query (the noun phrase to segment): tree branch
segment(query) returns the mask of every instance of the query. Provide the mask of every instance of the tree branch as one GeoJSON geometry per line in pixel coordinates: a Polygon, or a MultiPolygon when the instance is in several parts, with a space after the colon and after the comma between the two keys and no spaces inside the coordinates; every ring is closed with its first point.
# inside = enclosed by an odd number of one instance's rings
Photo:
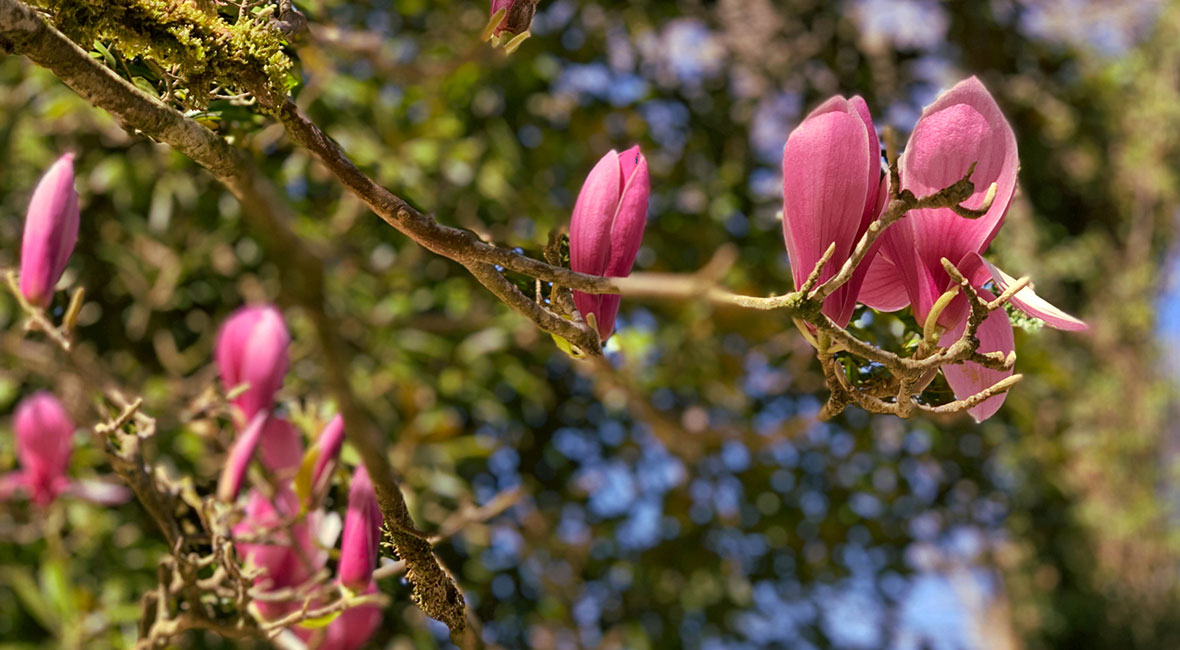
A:
{"type": "Polygon", "coordinates": [[[422,534],[415,528],[385,453],[387,444],[378,426],[354,397],[347,380],[352,355],[339,340],[335,325],[324,314],[322,260],[291,230],[292,213],[286,201],[254,167],[249,156],[197,122],[160,103],[115,74],[42,19],[34,10],[18,0],[0,0],[0,51],[21,54],[49,70],[88,102],[111,113],[129,130],[142,132],[167,144],[209,170],[241,202],[243,214],[277,254],[271,257],[285,269],[283,289],[290,301],[304,308],[313,318],[333,392],[346,419],[348,438],[360,451],[373,482],[385,520],[393,528],[399,554],[413,568],[409,573],[423,610],[462,630],[465,624],[463,600],[452,580],[443,572],[422,534]]]}

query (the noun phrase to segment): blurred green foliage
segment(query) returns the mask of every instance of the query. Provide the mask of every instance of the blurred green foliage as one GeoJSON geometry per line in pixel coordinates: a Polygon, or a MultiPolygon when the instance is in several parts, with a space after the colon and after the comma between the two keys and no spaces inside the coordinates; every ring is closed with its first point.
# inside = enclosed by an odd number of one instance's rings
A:
{"type": "MultiPolygon", "coordinates": [[[[648,230],[636,269],[692,272],[726,241],[739,246],[739,261],[723,281],[735,291],[767,295],[792,287],[779,224],[778,157],[790,127],[831,93],[864,95],[881,125],[908,132],[922,105],[963,75],[980,74],[1014,124],[1021,152],[1021,192],[990,255],[1005,269],[1036,278],[1039,292],[1091,322],[1088,335],[1017,331],[1018,369],[1026,375],[995,419],[977,426],[964,417],[898,420],[850,410],[829,424],[813,421],[826,392],[812,351],[783,316],[687,304],[625,302],[606,372],[565,358],[549,338],[496,302],[459,266],[422,250],[373,216],[271,122],[232,99],[213,99],[201,119],[247,150],[298,209],[298,233],[329,255],[328,310],[356,356],[352,384],[383,423],[417,523],[432,532],[458,510],[520,485],[527,496],[498,519],[469,525],[438,547],[484,624],[488,640],[506,647],[1168,648],[1180,646],[1173,384],[1163,377],[1154,319],[1161,267],[1174,236],[1180,178],[1180,4],[893,0],[541,3],[531,38],[511,57],[476,40],[488,16],[480,3],[316,0],[300,4],[313,27],[296,50],[298,103],[375,179],[443,221],[539,256],[551,231],[564,226],[584,174],[605,151],[640,143],[651,165],[653,193],[648,230]]],[[[148,457],[206,489],[214,483],[231,427],[193,419],[187,407],[216,382],[210,354],[217,326],[238,304],[281,297],[284,261],[264,233],[247,229],[234,198],[191,161],[117,124],[24,59],[0,58],[0,267],[16,266],[23,210],[39,175],[61,151],[76,150],[83,230],[65,282],[88,289],[77,338],[96,363],[141,392],[161,426],[148,457]]],[[[63,501],[44,514],[12,501],[0,506],[0,647],[121,648],[134,643],[139,596],[154,585],[163,541],[135,503],[111,509],[63,501]]],[[[84,428],[95,424],[93,387],[11,361],[20,333],[10,298],[0,298],[0,413],[38,387],[66,398],[84,428]]],[[[294,363],[280,397],[314,422],[332,412],[308,315],[289,308],[294,363]]],[[[441,631],[410,603],[406,586],[393,577],[380,585],[394,599],[374,647],[441,647],[441,631]]],[[[80,476],[106,472],[100,452],[80,433],[70,472],[80,476]]],[[[896,342],[899,317],[862,314],[855,324],[870,338],[896,342]]],[[[7,418],[0,429],[0,470],[15,466],[7,418]]],[[[228,641],[197,633],[184,647],[232,647],[228,641]]],[[[122,60],[118,44],[98,42],[94,54],[122,60]]]]}

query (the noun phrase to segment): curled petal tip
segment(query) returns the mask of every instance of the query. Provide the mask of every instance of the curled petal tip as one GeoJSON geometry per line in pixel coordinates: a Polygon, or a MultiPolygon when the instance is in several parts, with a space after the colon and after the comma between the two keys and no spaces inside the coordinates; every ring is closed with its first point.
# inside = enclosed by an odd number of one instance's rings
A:
{"type": "MultiPolygon", "coordinates": [[[[1028,315],[1041,320],[1051,327],[1066,331],[1083,331],[1088,329],[1088,325],[1083,321],[1053,305],[1035,293],[1031,284],[1027,284],[1010,296],[1009,300],[1013,305],[1028,315]]],[[[1001,293],[1020,285],[1019,281],[985,259],[977,253],[973,253],[963,262],[968,271],[976,268],[984,281],[991,279],[1001,293]]]]}

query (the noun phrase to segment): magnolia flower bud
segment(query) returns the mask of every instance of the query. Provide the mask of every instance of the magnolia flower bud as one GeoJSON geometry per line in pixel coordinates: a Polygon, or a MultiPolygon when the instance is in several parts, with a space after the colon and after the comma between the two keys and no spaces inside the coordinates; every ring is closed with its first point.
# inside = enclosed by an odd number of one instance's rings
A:
{"type": "Polygon", "coordinates": [[[288,366],[287,347],[290,342],[290,336],[278,309],[271,305],[240,308],[224,323],[218,337],[215,356],[226,391],[244,383],[250,385],[243,393],[232,400],[242,411],[244,422],[248,422],[261,410],[268,410],[272,405],[274,396],[281,384],[288,366]]]}
{"type": "MultiPolygon", "coordinates": [[[[641,244],[645,226],[650,187],[647,162],[636,145],[621,154],[613,150],[607,153],[590,172],[577,198],[570,224],[570,268],[578,272],[609,277],[624,277],[629,275],[641,244]]],[[[602,341],[606,340],[612,333],[621,298],[618,294],[589,294],[573,291],[574,300],[579,312],[588,320],[593,313],[602,341]]]]}
{"type": "Polygon", "coordinates": [[[38,392],[18,404],[14,420],[14,426],[21,469],[0,476],[0,500],[5,500],[18,493],[28,497],[37,505],[46,506],[59,496],[77,497],[101,505],[117,505],[127,501],[132,493],[124,486],[101,480],[87,479],[76,482],[67,477],[66,471],[72,448],[72,436],[75,426],[64,408],[56,398],[47,392],[38,392]]]}
{"type": "Polygon", "coordinates": [[[362,589],[369,583],[377,563],[383,519],[372,484],[364,465],[358,467],[353,477],[349,496],[348,509],[344,524],[339,567],[338,571],[340,583],[354,590],[362,589]]]}
{"type": "Polygon", "coordinates": [[[492,0],[490,7],[490,17],[494,18],[498,11],[504,10],[504,16],[495,28],[493,34],[497,36],[505,32],[515,35],[528,31],[532,23],[536,10],[537,0],[492,0]]]}
{"type": "Polygon", "coordinates": [[[23,486],[33,501],[42,506],[47,505],[69,486],[66,471],[71,451],[71,440],[75,425],[59,401],[48,392],[38,392],[22,401],[17,407],[14,422],[18,456],[23,470],[21,474],[23,486]]]}
{"type": "Polygon", "coordinates": [[[63,272],[76,244],[80,219],[77,194],[74,188],[73,154],[67,153],[60,157],[43,176],[34,191],[28,208],[22,242],[20,270],[20,290],[29,302],[43,307],[49,304],[55,287],[63,272]]]}
{"type": "MultiPolygon", "coordinates": [[[[848,99],[838,96],[830,99],[809,114],[790,135],[784,148],[783,169],[783,229],[795,286],[801,288],[829,246],[835,244],[833,255],[819,276],[820,283],[833,277],[851,255],[857,243],[881,210],[884,190],[879,142],[865,102],[859,97],[848,99]]],[[[825,299],[822,311],[841,327],[846,326],[856,305],[859,290],[870,265],[862,262],[848,282],[825,299]]]]}

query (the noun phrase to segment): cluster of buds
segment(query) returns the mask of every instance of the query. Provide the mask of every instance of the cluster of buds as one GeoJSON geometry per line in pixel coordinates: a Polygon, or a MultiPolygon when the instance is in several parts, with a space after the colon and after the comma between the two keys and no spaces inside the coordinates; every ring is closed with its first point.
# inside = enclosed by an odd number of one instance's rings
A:
{"type": "MultiPolygon", "coordinates": [[[[234,526],[235,545],[249,566],[256,567],[254,609],[262,623],[277,621],[299,610],[316,609],[326,604],[312,592],[319,586],[337,530],[320,506],[331,481],[345,437],[345,423],[338,414],[324,428],[313,447],[305,454],[300,434],[290,422],[275,412],[275,398],[289,365],[287,350],[291,337],[276,306],[243,307],[228,319],[219,333],[215,357],[240,430],[227,458],[217,491],[221,501],[235,501],[255,458],[267,476],[266,486],[252,487],[245,498],[244,519],[234,526]]],[[[378,546],[382,517],[367,471],[361,465],[353,474],[336,579],[342,595],[375,593],[378,589],[372,576],[378,560],[378,546]]],[[[290,630],[315,650],[353,650],[362,646],[381,623],[381,609],[375,604],[364,604],[347,608],[326,626],[303,627],[297,623],[290,630]]]]}
{"type": "MultiPolygon", "coordinates": [[[[125,502],[131,494],[122,486],[99,481],[74,481],[66,475],[72,450],[75,425],[60,401],[50,393],[42,391],[25,398],[17,406],[13,425],[17,446],[17,456],[22,469],[0,476],[0,501],[21,494],[40,507],[49,506],[59,495],[74,496],[107,505],[125,502]]],[[[80,218],[78,196],[74,186],[73,153],[63,155],[45,172],[32,193],[24,225],[20,262],[19,292],[30,305],[42,309],[50,305],[54,291],[65,269],[77,241],[80,218]]]]}
{"type": "MultiPolygon", "coordinates": [[[[979,80],[972,77],[947,90],[923,111],[898,166],[883,175],[879,143],[868,108],[862,98],[833,97],[809,114],[788,138],[783,157],[784,233],[796,287],[802,289],[819,266],[819,284],[831,279],[850,262],[857,264],[850,275],[823,300],[822,311],[839,328],[846,326],[857,303],[885,312],[910,307],[924,334],[925,353],[933,356],[938,339],[957,340],[972,321],[979,354],[997,353],[1007,360],[1015,348],[1010,319],[985,286],[989,284],[1015,307],[1053,327],[1066,330],[1085,330],[1085,323],[1040,299],[1026,282],[1019,283],[981,257],[997,233],[1015,193],[1018,167],[1015,135],[997,104],[979,80]],[[952,205],[909,209],[885,218],[891,199],[914,201],[914,197],[933,196],[961,182],[968,179],[971,193],[952,205]]],[[[1010,363],[987,366],[972,360],[940,366],[943,374],[959,401],[968,399],[998,385],[1014,373],[1010,363]]],[[[1000,392],[970,406],[969,413],[979,421],[994,415],[1006,396],[1000,392]]]]}
{"type": "MultiPolygon", "coordinates": [[[[289,630],[314,650],[355,650],[365,644],[382,621],[381,610],[371,597],[351,606],[351,600],[378,592],[373,573],[377,564],[382,517],[372,484],[363,466],[352,477],[337,575],[330,590],[323,585],[329,554],[341,527],[321,506],[335,472],[345,436],[345,424],[340,416],[333,417],[307,454],[298,430],[276,411],[276,399],[289,365],[288,350],[291,338],[280,311],[270,304],[240,308],[221,326],[214,355],[231,408],[236,435],[219,480],[218,497],[222,502],[236,502],[255,459],[267,480],[249,490],[244,502],[244,518],[233,527],[234,545],[248,566],[254,567],[251,606],[264,630],[286,625],[280,620],[307,610],[334,609],[332,621],[310,621],[294,616],[289,630]]],[[[44,508],[62,496],[75,496],[103,504],[124,503],[131,495],[125,487],[95,480],[75,481],[66,475],[76,427],[63,405],[48,392],[37,392],[18,404],[13,422],[20,470],[0,476],[0,500],[21,496],[44,508]]],[[[66,350],[70,343],[44,316],[77,241],[80,215],[74,183],[73,154],[65,154],[50,167],[32,193],[23,235],[19,280],[10,279],[26,310],[66,350]]]]}

